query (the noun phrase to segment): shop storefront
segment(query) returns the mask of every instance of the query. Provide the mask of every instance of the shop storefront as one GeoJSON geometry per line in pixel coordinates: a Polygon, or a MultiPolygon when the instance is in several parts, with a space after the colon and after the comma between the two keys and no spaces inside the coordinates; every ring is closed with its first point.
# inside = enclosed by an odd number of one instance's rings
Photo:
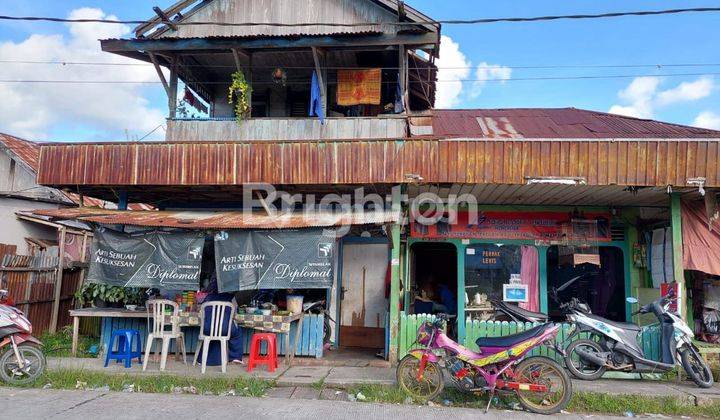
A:
{"type": "Polygon", "coordinates": [[[429,225],[413,223],[408,240],[407,255],[408,260],[404,299],[405,313],[431,313],[432,304],[446,306],[441,296],[446,289],[453,291],[456,308],[446,308],[449,313],[457,316],[456,330],[459,340],[465,339],[466,320],[489,320],[494,312],[492,299],[515,303],[526,310],[547,313],[555,320],[563,320],[556,303],[550,297],[550,290],[576,278],[574,285],[567,290],[568,296],[575,296],[587,302],[595,313],[620,321],[628,320],[630,310],[624,299],[632,294],[632,276],[626,228],[618,217],[603,209],[581,211],[576,208],[526,209],[495,208],[474,212],[458,211],[455,223],[443,221],[429,225]]]}
{"type": "MultiPolygon", "coordinates": [[[[48,217],[80,220],[94,225],[95,230],[86,282],[107,285],[176,301],[180,307],[187,349],[196,349],[200,305],[205,294],[224,294],[233,299],[237,306],[236,322],[249,333],[244,334],[246,353],[253,329],[270,330],[294,339],[289,341],[279,340],[278,353],[321,358],[340,349],[361,354],[372,360],[389,357],[389,274],[391,247],[388,235],[391,225],[398,222],[400,212],[382,211],[337,214],[319,212],[286,217],[244,213],[240,211],[212,212],[144,212],[140,215],[128,212],[86,208],[52,210],[43,213],[48,217]]],[[[123,308],[111,308],[105,316],[102,311],[93,311],[94,316],[103,317],[102,338],[119,328],[133,328],[145,333],[145,310],[142,302],[123,308]]]]}

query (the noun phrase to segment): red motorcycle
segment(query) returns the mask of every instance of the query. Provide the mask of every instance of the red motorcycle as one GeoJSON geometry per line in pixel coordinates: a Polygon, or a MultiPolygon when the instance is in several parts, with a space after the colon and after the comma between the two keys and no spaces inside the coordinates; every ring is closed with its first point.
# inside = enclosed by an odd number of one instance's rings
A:
{"type": "Polygon", "coordinates": [[[40,347],[42,343],[32,335],[32,325],[22,311],[13,306],[6,290],[0,290],[0,380],[13,385],[20,385],[32,382],[42,375],[46,367],[46,358],[40,347]]]}

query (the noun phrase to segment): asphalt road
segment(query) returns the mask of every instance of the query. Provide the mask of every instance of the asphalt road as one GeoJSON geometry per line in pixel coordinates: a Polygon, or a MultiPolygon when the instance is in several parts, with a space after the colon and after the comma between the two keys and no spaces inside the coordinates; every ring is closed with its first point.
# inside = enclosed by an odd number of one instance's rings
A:
{"type": "MultiPolygon", "coordinates": [[[[0,388],[0,417],[4,419],[91,419],[95,420],[110,419],[189,419],[212,418],[285,419],[289,420],[304,419],[322,420],[339,419],[393,419],[476,419],[480,416],[484,419],[547,419],[548,417],[513,411],[492,410],[485,416],[481,410],[455,408],[383,404],[337,401],[267,398],[222,397],[216,396],[132,393],[0,388]]],[[[565,414],[558,417],[565,419],[580,419],[588,416],[565,414]]],[[[592,416],[592,420],[605,418],[601,416],[592,416]]]]}

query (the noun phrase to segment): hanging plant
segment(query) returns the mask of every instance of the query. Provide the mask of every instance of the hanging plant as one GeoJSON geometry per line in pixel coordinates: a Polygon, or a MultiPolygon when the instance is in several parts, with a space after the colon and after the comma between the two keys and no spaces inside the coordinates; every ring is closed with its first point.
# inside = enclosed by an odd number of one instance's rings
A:
{"type": "Polygon", "coordinates": [[[250,116],[250,100],[252,92],[252,89],[250,85],[247,81],[243,72],[241,71],[237,71],[231,74],[232,82],[228,90],[228,102],[234,105],[235,114],[237,122],[239,123],[250,116]]]}

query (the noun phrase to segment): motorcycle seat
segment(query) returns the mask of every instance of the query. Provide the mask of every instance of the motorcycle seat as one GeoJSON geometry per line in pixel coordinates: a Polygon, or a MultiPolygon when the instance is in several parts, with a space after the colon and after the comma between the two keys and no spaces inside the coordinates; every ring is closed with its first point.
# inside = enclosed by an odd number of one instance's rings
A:
{"type": "Polygon", "coordinates": [[[547,327],[548,324],[543,324],[519,333],[514,334],[501,337],[481,337],[476,340],[477,347],[509,347],[539,335],[543,333],[547,327]]]}
{"type": "Polygon", "coordinates": [[[536,319],[541,322],[547,321],[549,316],[543,313],[533,312],[522,308],[516,305],[508,304],[501,302],[503,308],[508,311],[516,315],[521,318],[529,319],[536,319]]]}
{"type": "Polygon", "coordinates": [[[588,317],[605,323],[614,327],[621,329],[633,331],[639,331],[643,328],[633,323],[619,322],[613,321],[597,316],[591,314],[587,314],[588,317]]]}

